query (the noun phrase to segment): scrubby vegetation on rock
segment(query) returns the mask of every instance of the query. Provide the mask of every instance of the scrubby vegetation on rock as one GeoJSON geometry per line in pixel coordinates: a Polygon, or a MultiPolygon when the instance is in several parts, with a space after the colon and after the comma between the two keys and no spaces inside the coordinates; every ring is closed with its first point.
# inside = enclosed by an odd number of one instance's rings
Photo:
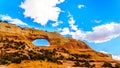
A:
{"type": "Polygon", "coordinates": [[[76,61],[74,62],[74,66],[77,67],[88,67],[92,68],[96,66],[94,64],[92,65],[87,61],[85,59],[85,61],[81,63],[82,62],[76,61]]]}
{"type": "Polygon", "coordinates": [[[116,63],[115,66],[115,68],[120,68],[120,64],[118,63],[116,63]]]}
{"type": "MultiPolygon", "coordinates": [[[[2,21],[0,21],[0,65],[3,64],[20,63],[21,63],[21,61],[29,60],[30,61],[36,61],[51,62],[59,64],[64,64],[64,63],[70,66],[87,67],[93,67],[98,66],[90,63],[101,63],[105,62],[103,65],[103,67],[111,66],[110,64],[106,63],[107,62],[112,63],[110,62],[117,63],[117,61],[113,60],[111,55],[106,54],[97,52],[89,47],[85,42],[76,40],[71,38],[66,38],[59,34],[60,33],[54,32],[49,32],[41,30],[39,30],[31,28],[26,28],[28,27],[23,28],[19,27],[14,24],[6,23],[2,21]],[[43,46],[39,46],[39,47],[32,44],[32,41],[39,38],[43,38],[49,41],[50,45],[50,46],[45,47],[43,46]]],[[[116,68],[119,67],[119,64],[116,64],[115,66],[116,68]]]]}
{"type": "Polygon", "coordinates": [[[112,68],[112,64],[108,62],[103,62],[105,63],[101,66],[104,67],[108,67],[112,68]]]}

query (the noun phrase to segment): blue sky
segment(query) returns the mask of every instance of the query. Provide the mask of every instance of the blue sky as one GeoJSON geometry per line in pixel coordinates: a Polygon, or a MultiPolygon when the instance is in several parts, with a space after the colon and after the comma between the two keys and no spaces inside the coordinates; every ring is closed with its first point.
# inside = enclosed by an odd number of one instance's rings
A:
{"type": "Polygon", "coordinates": [[[86,42],[92,48],[97,51],[106,52],[113,55],[114,58],[120,60],[120,49],[119,51],[120,45],[120,41],[119,43],[120,37],[120,12],[120,0],[50,0],[10,0],[12,1],[6,0],[0,0],[0,19],[9,21],[9,22],[23,27],[24,26],[25,26],[42,30],[46,30],[51,32],[56,31],[65,36],[69,36],[73,38],[78,40],[82,40],[86,42]]]}

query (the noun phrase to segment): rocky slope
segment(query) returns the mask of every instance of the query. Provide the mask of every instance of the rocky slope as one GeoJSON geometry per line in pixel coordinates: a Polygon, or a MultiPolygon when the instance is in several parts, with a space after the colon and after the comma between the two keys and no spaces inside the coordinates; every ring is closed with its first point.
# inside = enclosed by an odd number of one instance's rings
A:
{"type": "MultiPolygon", "coordinates": [[[[0,22],[0,55],[2,55],[6,54],[11,55],[11,53],[19,53],[17,57],[21,55],[24,55],[20,58],[26,57],[28,58],[24,60],[28,60],[31,59],[31,51],[32,53],[32,54],[36,54],[37,56],[39,53],[41,57],[41,54],[54,53],[56,54],[52,54],[53,57],[58,59],[59,57],[60,59],[63,64],[67,62],[68,61],[74,61],[79,60],[79,61],[83,60],[87,60],[89,62],[115,62],[115,63],[117,62],[113,60],[111,56],[111,55],[101,53],[97,52],[92,49],[86,44],[82,41],[78,41],[74,39],[70,38],[66,38],[59,34],[60,33],[54,32],[48,32],[40,30],[39,30],[32,28],[22,28],[13,24],[2,22],[0,22]],[[45,46],[40,47],[39,45],[39,47],[32,44],[32,41],[36,39],[38,39],[39,38],[43,38],[49,41],[50,45],[50,46],[45,47],[45,46]],[[46,52],[48,53],[43,52],[45,50],[50,50],[48,51],[46,52]],[[64,57],[61,60],[60,56],[64,57]],[[63,61],[67,60],[66,61],[66,62],[63,61]],[[42,49],[43,51],[41,51],[42,49]]],[[[70,66],[74,64],[69,65],[68,63],[69,67],[70,66]]],[[[1,57],[0,59],[1,61],[1,57]]],[[[48,61],[48,58],[47,59],[48,61]]]]}

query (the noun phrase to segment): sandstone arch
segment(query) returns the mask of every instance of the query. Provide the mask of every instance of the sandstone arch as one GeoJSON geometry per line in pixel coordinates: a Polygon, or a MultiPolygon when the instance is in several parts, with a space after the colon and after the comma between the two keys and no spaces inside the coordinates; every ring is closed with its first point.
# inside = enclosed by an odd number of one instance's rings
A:
{"type": "Polygon", "coordinates": [[[30,45],[32,46],[32,41],[36,39],[41,38],[45,39],[49,41],[50,45],[62,45],[66,43],[67,41],[68,43],[68,39],[67,39],[63,37],[59,34],[56,32],[46,32],[44,31],[31,28],[22,28],[17,26],[13,24],[7,23],[2,23],[1,21],[0,26],[0,37],[4,37],[5,38],[6,37],[10,39],[11,38],[15,40],[25,41],[26,42],[30,45]]]}
{"type": "Polygon", "coordinates": [[[22,28],[17,26],[13,24],[8,23],[0,22],[0,38],[4,38],[13,39],[15,41],[22,41],[26,43],[27,44],[28,44],[26,48],[28,49],[26,50],[32,50],[36,51],[40,49],[41,48],[43,47],[35,47],[32,43],[32,41],[39,38],[43,38],[49,41],[50,43],[50,47],[47,48],[50,49],[48,48],[52,49],[52,47],[57,49],[58,48],[64,48],[68,50],[72,53],[79,53],[83,54],[83,53],[87,54],[91,54],[93,59],[96,59],[97,61],[97,58],[100,59],[104,60],[103,61],[107,59],[109,60],[110,59],[111,61],[111,56],[110,56],[106,54],[96,52],[88,46],[88,45],[81,41],[78,41],[74,39],[70,38],[66,38],[56,32],[48,32],[40,30],[39,30],[32,28],[22,28]],[[28,47],[29,46],[31,47],[28,47]]]}
{"type": "Polygon", "coordinates": [[[52,46],[57,47],[55,46],[60,47],[62,47],[72,49],[74,48],[79,49],[92,49],[84,43],[85,42],[75,40],[75,39],[70,38],[66,38],[59,34],[60,33],[54,32],[48,32],[40,30],[39,30],[32,28],[22,28],[13,24],[7,23],[5,23],[1,22],[0,25],[0,37],[2,37],[12,39],[18,41],[22,41],[26,42],[29,46],[35,47],[32,43],[32,41],[38,38],[42,38],[48,40],[50,44],[50,46],[52,46]]]}

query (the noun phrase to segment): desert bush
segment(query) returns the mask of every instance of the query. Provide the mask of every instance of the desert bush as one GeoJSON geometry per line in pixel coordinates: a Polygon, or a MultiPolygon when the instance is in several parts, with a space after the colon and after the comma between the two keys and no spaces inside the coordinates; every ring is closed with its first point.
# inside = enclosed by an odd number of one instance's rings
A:
{"type": "Polygon", "coordinates": [[[60,61],[57,61],[57,64],[64,64],[60,61]]]}
{"type": "Polygon", "coordinates": [[[63,60],[64,58],[63,54],[62,56],[61,54],[58,58],[57,56],[57,60],[63,60]]]}
{"type": "Polygon", "coordinates": [[[89,62],[96,62],[93,60],[89,60],[89,62]]]}
{"type": "Polygon", "coordinates": [[[64,48],[61,48],[62,52],[67,53],[69,53],[69,51],[64,48]]]}
{"type": "Polygon", "coordinates": [[[78,61],[81,62],[83,62],[81,63],[88,61],[84,59],[78,61]]]}
{"type": "Polygon", "coordinates": [[[9,43],[9,44],[13,44],[14,42],[14,40],[10,40],[9,43]]]}
{"type": "Polygon", "coordinates": [[[74,64],[74,66],[78,66],[77,67],[81,66],[79,62],[80,61],[75,61],[74,64]]]}
{"type": "Polygon", "coordinates": [[[12,62],[4,59],[0,61],[0,64],[6,65],[4,64],[10,64],[12,62]]]}
{"type": "Polygon", "coordinates": [[[116,65],[115,63],[115,68],[120,68],[120,64],[118,62],[116,65]]]}
{"type": "Polygon", "coordinates": [[[28,57],[27,56],[22,54],[18,52],[14,52],[16,53],[10,53],[3,55],[0,56],[1,60],[0,58],[0,64],[4,64],[15,63],[19,63],[23,60],[28,60],[28,57]]]}
{"type": "Polygon", "coordinates": [[[83,65],[81,66],[86,67],[90,67],[91,66],[88,61],[85,61],[83,65]]]}
{"type": "Polygon", "coordinates": [[[2,39],[0,37],[0,42],[2,42],[2,39]]]}
{"type": "Polygon", "coordinates": [[[12,45],[7,43],[8,44],[3,44],[3,48],[5,49],[10,48],[12,48],[12,45]]]}
{"type": "Polygon", "coordinates": [[[92,65],[91,66],[89,62],[85,60],[85,61],[80,64],[80,62],[79,61],[75,61],[74,64],[74,66],[81,67],[87,67],[92,68],[96,66],[94,64],[92,65]]]}
{"type": "Polygon", "coordinates": [[[89,67],[91,68],[95,68],[95,64],[94,64],[89,67]]]}
{"type": "Polygon", "coordinates": [[[75,61],[74,57],[68,57],[67,60],[74,61],[75,61]]]}
{"type": "Polygon", "coordinates": [[[6,37],[5,42],[9,42],[9,39],[7,38],[6,37]]]}
{"type": "Polygon", "coordinates": [[[73,56],[77,59],[80,58],[85,58],[86,59],[91,58],[91,55],[87,54],[88,55],[84,54],[70,54],[73,56]]]}
{"type": "Polygon", "coordinates": [[[108,62],[103,62],[105,63],[101,66],[104,67],[112,67],[112,64],[108,62]]]}
{"type": "Polygon", "coordinates": [[[14,48],[17,49],[25,49],[25,42],[20,42],[22,41],[18,42],[14,42],[14,48]]]}

